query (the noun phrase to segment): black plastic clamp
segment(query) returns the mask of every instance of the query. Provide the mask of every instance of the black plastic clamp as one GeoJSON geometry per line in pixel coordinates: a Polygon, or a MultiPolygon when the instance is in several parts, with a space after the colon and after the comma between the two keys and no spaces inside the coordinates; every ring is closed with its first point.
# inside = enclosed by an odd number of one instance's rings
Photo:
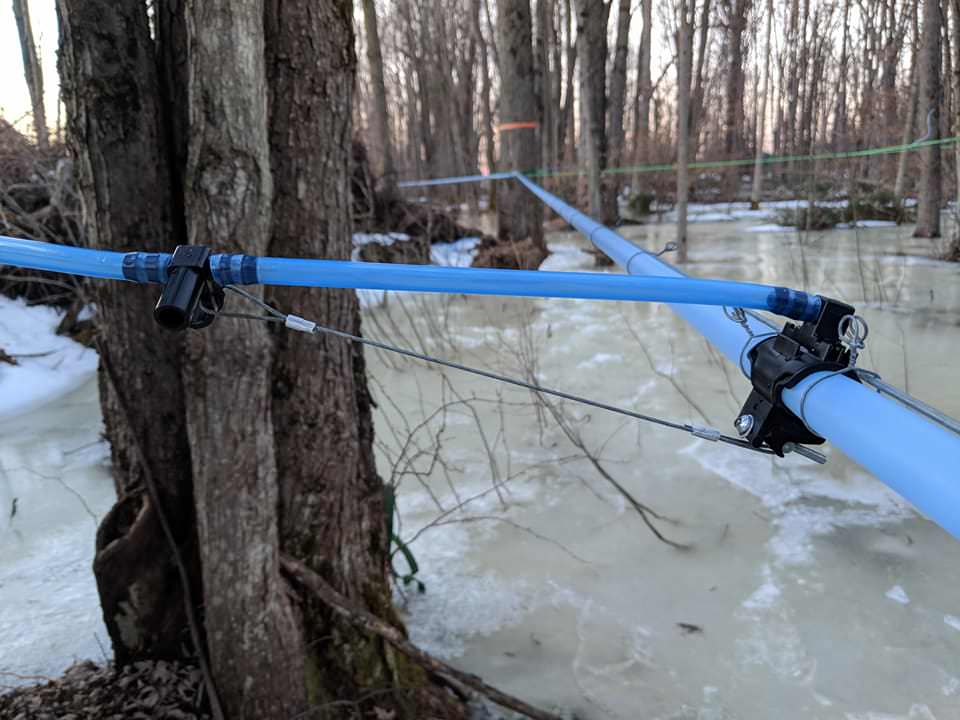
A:
{"type": "Polygon", "coordinates": [[[205,246],[182,245],[177,247],[167,268],[167,279],[154,311],[154,318],[157,323],[168,330],[177,331],[189,328],[197,329],[209,326],[223,306],[224,296],[222,288],[214,282],[210,268],[210,249],[205,246]]]}
{"type": "MultiPolygon", "coordinates": [[[[798,325],[787,323],[781,333],[759,343],[750,350],[752,391],[738,416],[735,425],[739,434],[754,447],[766,446],[782,458],[785,452],[784,445],[818,445],[826,441],[811,431],[803,419],[791,412],[782,401],[782,391],[795,385],[812,373],[823,371],[842,371],[849,367],[850,350],[842,342],[844,319],[854,317],[854,308],[837,300],[821,297],[821,309],[817,319],[798,325]]],[[[856,380],[856,374],[851,372],[850,377],[856,380]]]]}

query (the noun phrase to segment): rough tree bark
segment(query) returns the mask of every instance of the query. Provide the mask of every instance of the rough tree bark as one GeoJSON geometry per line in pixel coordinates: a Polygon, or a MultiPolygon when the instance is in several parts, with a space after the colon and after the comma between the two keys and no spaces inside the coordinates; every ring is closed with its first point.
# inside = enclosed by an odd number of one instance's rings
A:
{"type": "MultiPolygon", "coordinates": [[[[539,116],[534,88],[534,72],[530,0],[503,0],[497,3],[501,86],[500,120],[502,129],[500,134],[502,165],[514,170],[526,171],[540,166],[540,145],[536,127],[518,127],[510,130],[510,124],[536,122],[539,116]]],[[[536,268],[547,254],[543,232],[542,209],[538,203],[531,202],[528,192],[518,183],[512,182],[499,190],[497,211],[498,237],[503,240],[521,241],[529,238],[532,246],[521,258],[523,267],[536,268]]]]}
{"type": "MultiPolygon", "coordinates": [[[[353,603],[404,631],[391,605],[383,484],[376,471],[373,452],[372,403],[367,385],[362,348],[335,337],[314,337],[282,331],[275,335],[275,354],[270,383],[273,432],[279,478],[279,542],[285,554],[299,559],[353,603]]],[[[274,183],[273,224],[269,248],[270,255],[349,259],[352,246],[348,160],[355,64],[349,0],[317,4],[309,0],[270,0],[267,4],[266,44],[271,103],[270,148],[274,183]]],[[[309,707],[344,698],[356,698],[375,689],[384,693],[374,704],[401,717],[459,717],[460,709],[444,692],[431,690],[423,671],[378,638],[359,633],[324,606],[308,600],[300,604],[296,616],[305,660],[298,683],[309,707]]],[[[361,322],[356,294],[345,290],[276,288],[268,294],[269,301],[328,326],[359,335],[361,322]]]]}
{"type": "MultiPolygon", "coordinates": [[[[919,64],[923,117],[926,122],[930,141],[940,139],[940,105],[942,97],[940,70],[942,61],[941,44],[941,0],[923,0],[923,12],[922,45],[919,64]]],[[[932,144],[921,151],[922,165],[915,237],[933,238],[940,236],[941,183],[942,179],[940,144],[932,144]]]]}
{"type": "MultiPolygon", "coordinates": [[[[182,658],[206,647],[227,717],[290,718],[331,700],[350,701],[329,711],[330,718],[378,709],[393,718],[463,717],[460,703],[394,650],[296,593],[279,569],[280,553],[306,564],[347,599],[404,632],[390,604],[383,488],[373,463],[371,401],[366,389],[362,354],[348,344],[272,335],[260,324],[224,318],[187,340],[157,330],[150,317],[157,289],[101,282],[97,298],[103,363],[102,402],[119,498],[98,532],[95,572],[116,658],[122,664],[150,657],[182,658]],[[184,594],[159,525],[157,509],[142,488],[150,475],[187,567],[206,631],[194,648],[185,647],[184,594]]],[[[346,0],[318,5],[309,0],[169,1],[156,6],[154,38],[145,4],[87,0],[59,0],[63,84],[92,245],[117,250],[168,251],[180,237],[225,251],[347,257],[350,245],[348,164],[354,67],[352,4],[346,0]],[[183,78],[190,112],[175,120],[163,79],[183,78]],[[183,183],[179,182],[177,126],[190,134],[183,183]],[[185,65],[175,55],[188,51],[185,65]]],[[[355,333],[360,320],[355,296],[341,291],[274,292],[270,299],[355,333]]]]}
{"type": "MultiPolygon", "coordinates": [[[[126,397],[137,401],[129,418],[121,410],[115,390],[102,367],[99,378],[101,404],[111,455],[118,502],[105,517],[97,533],[94,568],[104,619],[118,664],[144,658],[174,658],[180,656],[185,624],[183,592],[153,504],[144,490],[144,474],[150,472],[193,580],[194,597],[199,598],[199,562],[196,547],[190,457],[185,428],[184,399],[180,378],[183,345],[181,337],[165,335],[151,320],[157,290],[144,286],[100,282],[93,284],[97,305],[100,354],[112,367],[126,397]]],[[[114,250],[169,251],[171,237],[176,237],[171,208],[172,183],[159,98],[159,82],[150,41],[146,6],[105,0],[57,0],[61,38],[60,67],[62,94],[67,108],[68,134],[86,210],[86,236],[93,247],[114,250]]]]}
{"type": "Polygon", "coordinates": [[[31,101],[32,112],[37,144],[42,150],[48,146],[48,131],[45,112],[42,68],[33,36],[28,4],[27,0],[13,0],[13,11],[17,26],[22,55],[24,74],[31,101]]]}
{"type": "MultiPolygon", "coordinates": [[[[269,392],[271,344],[265,325],[223,318],[202,333],[190,334],[185,368],[186,410],[193,468],[210,659],[229,717],[278,717],[303,711],[303,651],[292,603],[282,588],[279,571],[278,483],[269,392]]],[[[188,242],[234,252],[265,256],[270,236],[272,186],[267,128],[267,93],[263,26],[264,0],[211,0],[188,6],[187,29],[192,54],[189,68],[190,132],[185,191],[188,242]]]]}

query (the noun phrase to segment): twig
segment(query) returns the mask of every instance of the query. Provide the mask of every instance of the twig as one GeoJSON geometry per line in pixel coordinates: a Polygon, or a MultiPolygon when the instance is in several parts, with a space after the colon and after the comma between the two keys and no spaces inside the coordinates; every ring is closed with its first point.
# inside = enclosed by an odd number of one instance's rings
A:
{"type": "Polygon", "coordinates": [[[398,650],[420,664],[429,672],[446,678],[450,678],[478,693],[500,706],[521,714],[533,720],[562,720],[558,716],[532,706],[487,684],[477,676],[458,670],[418,648],[408,641],[399,630],[365,610],[353,606],[320,576],[301,562],[282,554],[280,560],[282,569],[301,585],[312,593],[337,614],[354,626],[381,637],[398,650]]]}
{"type": "Polygon", "coordinates": [[[475,515],[465,517],[448,519],[434,523],[433,527],[456,524],[464,524],[489,521],[503,523],[542,541],[550,544],[556,547],[576,561],[583,564],[591,564],[588,560],[578,555],[560,542],[536,531],[531,528],[518,523],[510,519],[493,515],[475,515]]]}
{"type": "Polygon", "coordinates": [[[22,675],[17,673],[4,671],[0,671],[0,676],[13,678],[18,680],[29,681],[43,681],[52,683],[57,681],[55,679],[44,675],[22,675]]]}

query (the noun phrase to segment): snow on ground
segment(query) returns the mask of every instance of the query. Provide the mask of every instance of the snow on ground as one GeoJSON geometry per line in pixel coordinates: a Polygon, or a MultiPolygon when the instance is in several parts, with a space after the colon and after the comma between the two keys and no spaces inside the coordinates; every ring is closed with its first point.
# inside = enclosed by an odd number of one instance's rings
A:
{"type": "Polygon", "coordinates": [[[62,315],[58,310],[44,306],[28,306],[24,300],[13,300],[0,296],[0,348],[17,360],[18,365],[0,364],[0,418],[15,416],[40,406],[79,387],[97,370],[97,353],[55,333],[62,315]]]}
{"type": "Polygon", "coordinates": [[[404,233],[394,232],[388,233],[353,233],[353,247],[360,247],[369,244],[377,244],[387,246],[391,246],[396,242],[409,240],[410,236],[404,233]]]}
{"type": "Polygon", "coordinates": [[[769,233],[792,232],[796,232],[797,228],[790,226],[786,226],[774,224],[766,224],[762,225],[759,225],[748,227],[746,232],[757,233],[769,233]]]}
{"type": "Polygon", "coordinates": [[[436,243],[431,245],[431,262],[436,265],[450,267],[469,267],[477,253],[477,248],[482,240],[478,236],[459,239],[451,243],[436,243]]]}
{"type": "MultiPolygon", "coordinates": [[[[749,202],[716,203],[689,203],[688,208],[688,223],[702,223],[776,220],[781,210],[794,210],[809,207],[811,203],[806,200],[782,200],[759,202],[759,209],[751,209],[749,202]]],[[[852,224],[844,223],[836,225],[834,229],[870,229],[896,227],[896,223],[890,221],[874,220],[863,220],[852,224]]],[[[797,228],[772,224],[761,224],[746,228],[747,232],[761,233],[778,232],[794,232],[797,228]]],[[[678,218],[675,208],[659,208],[655,205],[653,211],[664,222],[675,223],[678,218]]],[[[843,208],[849,205],[849,200],[833,200],[831,201],[814,201],[815,206],[827,208],[843,208]]],[[[916,199],[906,199],[904,205],[911,208],[917,204],[916,199]]]]}

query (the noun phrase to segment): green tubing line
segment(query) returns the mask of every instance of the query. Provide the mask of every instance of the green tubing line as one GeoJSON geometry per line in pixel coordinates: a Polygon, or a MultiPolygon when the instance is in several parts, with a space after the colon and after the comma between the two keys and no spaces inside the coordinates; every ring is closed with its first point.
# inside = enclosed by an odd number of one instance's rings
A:
{"type": "MultiPolygon", "coordinates": [[[[759,161],[761,165],[766,165],[798,161],[813,161],[839,159],[851,159],[908,152],[939,145],[950,145],[960,141],[960,136],[908,144],[833,153],[770,157],[762,157],[759,161]]],[[[653,164],[647,165],[608,168],[602,171],[600,175],[610,175],[677,171],[677,164],[653,164]]],[[[701,169],[752,166],[757,163],[756,158],[693,162],[688,164],[689,169],[701,169]]],[[[545,177],[572,177],[586,174],[587,170],[558,170],[540,169],[523,173],[530,178],[545,177]]]]}

